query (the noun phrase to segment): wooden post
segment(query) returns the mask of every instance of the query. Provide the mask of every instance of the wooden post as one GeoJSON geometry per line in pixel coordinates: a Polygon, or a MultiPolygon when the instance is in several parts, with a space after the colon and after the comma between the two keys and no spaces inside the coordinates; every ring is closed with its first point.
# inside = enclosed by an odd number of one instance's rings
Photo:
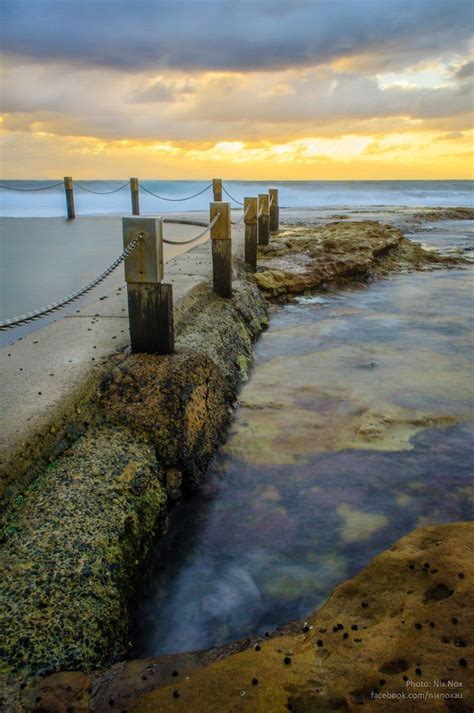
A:
{"type": "Polygon", "coordinates": [[[244,200],[244,207],[245,239],[245,261],[250,267],[253,272],[255,272],[257,268],[257,247],[258,237],[257,214],[257,197],[246,197],[244,200]]]}
{"type": "Polygon", "coordinates": [[[127,284],[130,334],[132,353],[172,354],[174,350],[174,329],[172,284],[162,284],[163,274],[163,251],[162,230],[163,222],[161,218],[122,218],[124,249],[139,235],[142,236],[138,246],[125,260],[125,277],[127,284]]]}
{"type": "Polygon", "coordinates": [[[139,185],[138,178],[134,177],[135,178],[130,178],[131,199],[132,205],[132,215],[140,215],[139,204],[139,185]]]}
{"type": "Polygon", "coordinates": [[[269,228],[270,232],[277,232],[279,229],[279,212],[278,193],[278,189],[269,189],[270,204],[269,223],[269,228]]]}
{"type": "Polygon", "coordinates": [[[68,220],[75,219],[75,208],[74,204],[73,183],[72,177],[64,177],[64,185],[66,197],[67,215],[68,220]]]}
{"type": "Polygon", "coordinates": [[[223,297],[231,297],[232,291],[232,252],[231,229],[231,214],[230,203],[226,202],[214,202],[210,204],[210,221],[212,221],[219,212],[221,214],[211,230],[213,274],[213,287],[215,292],[223,297]]]}
{"type": "Polygon", "coordinates": [[[222,201],[222,179],[213,179],[212,181],[213,193],[214,201],[222,201]]]}
{"type": "Polygon", "coordinates": [[[269,197],[267,193],[265,194],[258,194],[258,245],[269,245],[269,197]]]}

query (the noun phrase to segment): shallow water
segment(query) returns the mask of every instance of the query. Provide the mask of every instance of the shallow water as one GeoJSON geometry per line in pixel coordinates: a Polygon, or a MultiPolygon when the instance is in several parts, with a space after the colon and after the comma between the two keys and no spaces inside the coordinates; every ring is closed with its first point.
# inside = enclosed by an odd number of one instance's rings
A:
{"type": "MultiPolygon", "coordinates": [[[[472,346],[472,269],[454,269],[393,276],[365,287],[307,297],[274,313],[269,329],[256,344],[256,363],[250,382],[244,386],[228,440],[214,461],[202,493],[179,507],[154,563],[138,613],[134,654],[145,655],[199,649],[262,632],[296,618],[303,618],[326,600],[335,585],[358,572],[373,556],[419,525],[468,519],[474,515],[472,373],[469,350],[472,346]]],[[[445,233],[444,244],[447,250],[456,239],[445,233]]]]}

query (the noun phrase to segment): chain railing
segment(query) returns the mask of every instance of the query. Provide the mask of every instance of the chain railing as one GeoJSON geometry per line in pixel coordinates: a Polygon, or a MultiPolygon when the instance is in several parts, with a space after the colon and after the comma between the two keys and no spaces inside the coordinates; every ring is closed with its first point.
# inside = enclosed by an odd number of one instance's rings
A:
{"type": "Polygon", "coordinates": [[[119,192],[125,188],[130,185],[130,179],[122,185],[112,190],[108,191],[97,191],[84,186],[77,182],[73,180],[73,184],[83,191],[93,194],[98,195],[108,195],[119,192]]]}
{"type": "Polygon", "coordinates": [[[153,192],[147,188],[141,183],[139,183],[139,188],[158,199],[165,201],[174,202],[180,202],[190,200],[199,196],[204,193],[212,187],[212,183],[208,185],[200,191],[193,195],[187,197],[173,198],[162,196],[153,192]]]}
{"type": "Polygon", "coordinates": [[[0,185],[0,189],[7,190],[22,192],[34,192],[48,190],[56,188],[63,185],[63,181],[46,186],[37,187],[33,188],[26,188],[16,187],[12,186],[0,185]]]}
{"type": "MultiPolygon", "coordinates": [[[[79,182],[68,179],[64,179],[64,183],[62,181],[49,185],[29,188],[25,188],[0,184],[0,189],[12,191],[25,192],[39,192],[54,189],[64,185],[67,192],[66,180],[70,180],[69,191],[72,197],[72,185],[87,193],[97,195],[109,195],[117,193],[129,186],[132,188],[132,194],[135,189],[138,197],[138,189],[157,199],[168,202],[185,202],[198,197],[214,186],[212,182],[199,191],[189,196],[177,197],[171,197],[158,194],[148,188],[136,179],[130,179],[119,186],[110,190],[102,191],[93,189],[79,182]],[[136,181],[137,188],[132,187],[132,181],[136,181]]],[[[239,206],[244,206],[244,203],[231,194],[224,184],[220,183],[221,191],[226,194],[229,199],[239,206]]],[[[272,207],[275,198],[271,194],[268,207],[272,207]]],[[[72,215],[68,213],[68,217],[75,217],[72,215]]],[[[285,210],[286,206],[279,206],[285,210]]]]}
{"type": "Polygon", "coordinates": [[[104,280],[109,275],[135,250],[142,238],[140,233],[136,237],[124,250],[105,270],[84,286],[73,292],[67,295],[62,299],[41,308],[15,318],[6,320],[0,322],[0,331],[4,331],[16,326],[28,323],[48,314],[58,310],[76,300],[91,290],[104,280]]]}
{"type": "Polygon", "coordinates": [[[244,205],[244,203],[233,197],[229,192],[224,185],[222,185],[222,189],[225,194],[233,201],[238,204],[242,206],[244,205]]]}
{"type": "MultiPolygon", "coordinates": [[[[139,211],[138,200],[138,190],[140,189],[160,200],[176,202],[180,202],[193,199],[203,194],[213,186],[214,196],[219,195],[220,189],[234,202],[244,206],[246,205],[237,199],[223,186],[221,181],[217,179],[193,195],[184,197],[174,198],[159,195],[144,186],[134,178],[108,191],[98,191],[74,181],[69,177],[60,182],[46,186],[41,186],[34,188],[24,188],[0,184],[0,189],[28,192],[42,191],[56,188],[64,184],[68,201],[68,217],[74,218],[74,208],[72,194],[72,188],[73,184],[81,190],[98,195],[109,195],[121,191],[129,185],[137,198],[136,207],[133,201],[134,196],[132,194],[132,204],[134,214],[138,215],[139,211]]],[[[130,255],[138,244],[141,234],[139,234],[117,258],[101,273],[81,288],[50,304],[17,317],[0,322],[0,332],[16,326],[28,323],[48,314],[56,311],[78,299],[98,285],[130,255]]],[[[200,226],[205,228],[195,236],[189,239],[173,241],[161,237],[163,243],[170,245],[188,245],[198,241],[210,232],[222,214],[220,210],[210,222],[181,218],[164,218],[162,222],[179,224],[200,226]]],[[[221,203],[230,225],[237,225],[244,222],[251,208],[250,204],[246,207],[239,219],[235,221],[229,220],[230,203],[221,203]]],[[[266,202],[265,215],[268,215],[268,209],[274,205],[274,194],[266,202]]],[[[258,208],[257,215],[258,220],[264,213],[264,207],[263,202],[258,208]]],[[[247,230],[251,228],[246,224],[245,238],[247,242],[247,230]]],[[[230,240],[230,230],[228,236],[230,240]]]]}

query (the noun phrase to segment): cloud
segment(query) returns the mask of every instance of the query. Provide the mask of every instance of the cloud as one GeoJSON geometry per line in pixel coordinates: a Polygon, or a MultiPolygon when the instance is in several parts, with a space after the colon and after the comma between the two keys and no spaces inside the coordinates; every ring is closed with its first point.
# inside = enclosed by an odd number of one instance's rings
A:
{"type": "Polygon", "coordinates": [[[5,175],[18,178],[47,177],[54,179],[66,174],[81,178],[124,178],[138,174],[142,178],[199,178],[207,180],[214,174],[225,178],[239,178],[261,180],[263,176],[272,180],[289,179],[329,179],[372,178],[377,179],[470,177],[470,163],[465,159],[472,140],[472,134],[450,146],[445,142],[435,142],[436,134],[385,134],[374,141],[369,137],[362,140],[360,136],[347,135],[333,140],[305,138],[280,144],[265,142],[249,145],[239,142],[215,142],[208,145],[181,146],[152,142],[102,140],[83,137],[70,137],[39,133],[10,132],[5,135],[2,159],[5,175]],[[28,157],[28,161],[19,161],[20,152],[28,157]]]}
{"type": "Polygon", "coordinates": [[[472,27],[472,0],[334,0],[330,2],[310,0],[199,0],[182,0],[173,3],[168,0],[84,0],[76,3],[65,0],[2,0],[3,23],[2,42],[5,52],[46,61],[65,61],[129,71],[169,69],[190,71],[207,70],[280,70],[285,68],[315,65],[344,58],[359,57],[360,63],[381,69],[404,66],[437,54],[440,50],[464,52],[467,47],[472,27]]]}
{"type": "Polygon", "coordinates": [[[465,138],[465,134],[463,132],[459,131],[450,131],[452,132],[447,132],[442,134],[437,137],[436,136],[436,140],[443,141],[449,140],[448,141],[454,140],[463,139],[465,138]]]}
{"type": "Polygon", "coordinates": [[[455,73],[456,78],[461,80],[466,79],[473,77],[474,73],[474,59],[462,65],[455,73]]]}
{"type": "Polygon", "coordinates": [[[331,135],[347,133],[349,125],[351,133],[372,133],[382,130],[421,128],[426,122],[448,121],[448,126],[440,125],[440,130],[461,130],[470,126],[471,95],[456,83],[435,88],[405,88],[394,85],[382,89],[376,78],[347,73],[339,73],[328,67],[321,69],[293,69],[280,72],[226,73],[205,72],[193,74],[191,79],[184,72],[171,72],[164,76],[118,72],[110,69],[24,63],[18,66],[11,64],[6,67],[2,79],[5,116],[4,126],[11,130],[41,131],[65,135],[89,136],[116,139],[175,141],[179,142],[233,140],[258,141],[264,139],[282,141],[308,135],[331,135]]]}
{"type": "Polygon", "coordinates": [[[155,80],[147,86],[136,91],[130,99],[138,103],[157,103],[178,101],[186,95],[196,93],[196,85],[189,81],[184,81],[174,82],[160,78],[155,80]]]}
{"type": "MultiPolygon", "coordinates": [[[[168,0],[0,0],[4,57],[1,70],[4,144],[17,163],[29,162],[31,149],[50,166],[55,159],[47,153],[56,145],[61,157],[70,151],[80,169],[96,156],[107,166],[108,154],[132,165],[137,156],[150,167],[157,158],[175,178],[182,161],[201,167],[217,161],[238,166],[281,165],[296,178],[297,166],[344,162],[341,152],[363,151],[364,166],[379,161],[410,160],[409,144],[415,136],[430,135],[429,143],[451,141],[455,150],[468,145],[462,134],[472,127],[472,87],[470,81],[474,63],[468,53],[472,10],[471,0],[275,0],[183,0],[173,3],[168,0]],[[397,137],[394,143],[384,142],[385,134],[397,137]]],[[[426,147],[423,161],[432,160],[426,147]]]]}

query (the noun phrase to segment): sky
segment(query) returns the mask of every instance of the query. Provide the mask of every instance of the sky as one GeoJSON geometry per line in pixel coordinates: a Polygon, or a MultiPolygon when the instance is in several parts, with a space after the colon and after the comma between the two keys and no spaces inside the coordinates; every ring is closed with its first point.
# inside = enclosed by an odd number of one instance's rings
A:
{"type": "Polygon", "coordinates": [[[284,180],[339,179],[460,179],[473,177],[473,150],[474,0],[113,0],[0,0],[1,42],[1,101],[0,146],[1,172],[4,178],[128,178],[207,179],[211,177],[284,180]]]}

